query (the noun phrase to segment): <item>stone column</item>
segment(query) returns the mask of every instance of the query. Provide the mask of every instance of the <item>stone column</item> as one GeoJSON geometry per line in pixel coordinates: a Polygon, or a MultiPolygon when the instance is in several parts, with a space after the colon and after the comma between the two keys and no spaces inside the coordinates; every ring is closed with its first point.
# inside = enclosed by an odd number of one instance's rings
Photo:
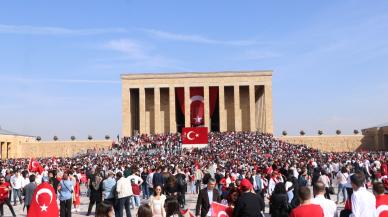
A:
{"type": "Polygon", "coordinates": [[[122,136],[127,137],[132,135],[131,112],[130,105],[131,105],[130,100],[130,89],[124,86],[122,88],[122,136]]]}
{"type": "Polygon", "coordinates": [[[256,117],[255,100],[255,86],[253,85],[249,85],[249,104],[250,118],[249,116],[250,124],[250,130],[252,131],[256,131],[256,117]]]}
{"type": "Polygon", "coordinates": [[[190,88],[189,86],[185,86],[184,89],[184,95],[185,111],[185,127],[189,127],[191,126],[190,103],[190,88]]]}
{"type": "Polygon", "coordinates": [[[170,133],[175,133],[177,132],[176,121],[176,112],[175,95],[175,87],[170,87],[169,90],[169,107],[170,125],[170,133]]]}
{"type": "Polygon", "coordinates": [[[240,100],[239,85],[234,85],[234,103],[235,121],[235,131],[241,131],[241,127],[242,123],[241,117],[240,100]]]}
{"type": "Polygon", "coordinates": [[[220,124],[219,122],[220,132],[224,132],[227,131],[227,125],[225,111],[224,94],[224,86],[220,86],[218,87],[219,91],[219,118],[220,124]]]}
{"type": "Polygon", "coordinates": [[[273,126],[272,107],[272,85],[265,85],[264,89],[264,93],[265,99],[264,97],[265,107],[265,121],[264,119],[265,125],[265,132],[269,133],[273,133],[273,126]]]}
{"type": "Polygon", "coordinates": [[[204,122],[204,126],[208,128],[208,131],[211,131],[211,125],[210,114],[209,97],[209,85],[208,87],[207,85],[203,87],[204,93],[204,122]]]}
{"type": "Polygon", "coordinates": [[[159,87],[155,87],[154,90],[154,112],[155,124],[155,128],[154,130],[155,134],[161,133],[161,125],[160,108],[160,89],[159,87]]]}
{"type": "Polygon", "coordinates": [[[146,133],[146,117],[145,100],[145,89],[144,87],[140,87],[139,90],[139,132],[140,134],[145,133],[146,133]]]}

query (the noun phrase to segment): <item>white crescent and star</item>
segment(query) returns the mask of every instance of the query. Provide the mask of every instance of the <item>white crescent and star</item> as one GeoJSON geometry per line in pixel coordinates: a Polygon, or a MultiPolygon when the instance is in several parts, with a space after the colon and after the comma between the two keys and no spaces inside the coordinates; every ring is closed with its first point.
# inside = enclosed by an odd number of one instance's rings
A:
{"type": "MultiPolygon", "coordinates": [[[[53,195],[51,191],[47,188],[43,188],[39,190],[36,195],[35,199],[38,205],[40,205],[38,199],[39,199],[39,197],[40,195],[45,193],[49,195],[50,196],[50,200],[49,205],[51,204],[53,197],[53,195]]],[[[47,212],[48,205],[47,207],[44,203],[42,206],[39,207],[41,207],[41,211],[45,211],[47,212]]]]}
{"type": "Polygon", "coordinates": [[[220,211],[217,216],[218,217],[222,217],[222,216],[226,217],[230,217],[229,216],[225,211],[220,211]]]}
{"type": "Polygon", "coordinates": [[[203,97],[199,95],[194,95],[196,96],[193,96],[190,98],[191,102],[198,101],[203,102],[204,101],[204,97],[203,97]]]}
{"type": "Polygon", "coordinates": [[[198,116],[196,118],[192,118],[197,122],[195,123],[201,123],[202,118],[198,116]]]}
{"type": "Polygon", "coordinates": [[[35,168],[33,169],[37,168],[36,164],[38,163],[35,161],[33,161],[32,164],[32,168],[35,168]]]}
{"type": "Polygon", "coordinates": [[[192,141],[192,140],[196,139],[192,137],[191,134],[194,134],[196,135],[194,135],[196,138],[199,137],[199,134],[196,134],[195,133],[194,131],[189,131],[187,134],[187,138],[192,141]]]}

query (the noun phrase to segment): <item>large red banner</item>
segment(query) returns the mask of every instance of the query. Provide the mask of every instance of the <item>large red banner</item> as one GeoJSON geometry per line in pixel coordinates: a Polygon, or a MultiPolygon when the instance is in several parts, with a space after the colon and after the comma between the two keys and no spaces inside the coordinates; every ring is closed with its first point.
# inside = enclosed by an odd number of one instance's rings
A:
{"type": "MultiPolygon", "coordinates": [[[[190,87],[189,90],[190,102],[190,106],[189,110],[190,114],[190,126],[200,126],[204,125],[205,122],[210,120],[205,120],[204,115],[205,110],[204,103],[204,91],[203,87],[190,87]]],[[[209,87],[209,112],[208,110],[211,119],[212,116],[215,108],[217,97],[218,99],[218,87],[209,87]]],[[[184,115],[185,113],[184,92],[184,88],[176,88],[176,93],[181,110],[184,115]]]]}
{"type": "Polygon", "coordinates": [[[208,143],[208,128],[206,127],[192,127],[190,128],[183,128],[182,131],[182,144],[185,145],[207,145],[208,143]]]}

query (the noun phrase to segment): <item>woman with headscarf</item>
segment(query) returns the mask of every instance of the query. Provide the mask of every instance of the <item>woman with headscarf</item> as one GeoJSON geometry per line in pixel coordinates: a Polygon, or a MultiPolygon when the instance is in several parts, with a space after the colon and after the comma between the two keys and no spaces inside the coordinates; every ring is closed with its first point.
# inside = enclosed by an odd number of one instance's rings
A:
{"type": "Polygon", "coordinates": [[[254,193],[253,192],[253,187],[250,181],[246,179],[242,179],[239,187],[242,192],[236,204],[233,214],[234,217],[263,217],[262,213],[261,212],[265,206],[263,199],[258,195],[254,193]]]}

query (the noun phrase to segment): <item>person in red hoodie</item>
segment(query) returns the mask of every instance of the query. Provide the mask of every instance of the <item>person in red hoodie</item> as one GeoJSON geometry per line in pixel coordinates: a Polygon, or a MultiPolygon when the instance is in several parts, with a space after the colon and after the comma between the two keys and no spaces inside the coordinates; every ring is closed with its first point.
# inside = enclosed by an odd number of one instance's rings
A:
{"type": "Polygon", "coordinates": [[[132,203],[133,207],[137,207],[137,209],[140,205],[140,198],[141,190],[139,185],[135,183],[135,179],[131,179],[132,191],[133,192],[132,203]]]}
{"type": "Polygon", "coordinates": [[[380,182],[375,182],[373,185],[373,191],[376,197],[376,203],[377,213],[377,217],[388,217],[388,195],[384,194],[385,188],[384,189],[384,184],[380,182]]]}
{"type": "Polygon", "coordinates": [[[319,205],[313,204],[311,203],[311,199],[312,195],[311,194],[311,190],[307,187],[303,186],[299,188],[298,192],[301,203],[299,206],[292,210],[289,216],[292,217],[324,217],[324,213],[322,209],[319,205]]]}

